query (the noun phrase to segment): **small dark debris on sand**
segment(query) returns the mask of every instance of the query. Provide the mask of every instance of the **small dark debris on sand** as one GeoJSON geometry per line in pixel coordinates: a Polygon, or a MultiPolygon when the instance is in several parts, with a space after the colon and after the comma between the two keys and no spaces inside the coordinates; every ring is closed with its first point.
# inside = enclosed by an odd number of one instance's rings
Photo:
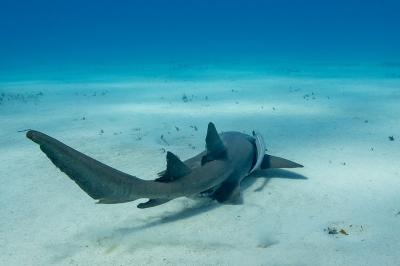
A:
{"type": "Polygon", "coordinates": [[[338,233],[337,229],[332,227],[329,227],[323,230],[326,232],[328,232],[328,234],[338,234],[338,233]]]}
{"type": "Polygon", "coordinates": [[[25,103],[28,103],[28,101],[35,101],[39,99],[39,97],[43,96],[43,93],[41,92],[34,92],[16,93],[8,92],[2,91],[4,92],[0,92],[0,105],[2,105],[4,103],[14,101],[21,101],[25,103]]]}

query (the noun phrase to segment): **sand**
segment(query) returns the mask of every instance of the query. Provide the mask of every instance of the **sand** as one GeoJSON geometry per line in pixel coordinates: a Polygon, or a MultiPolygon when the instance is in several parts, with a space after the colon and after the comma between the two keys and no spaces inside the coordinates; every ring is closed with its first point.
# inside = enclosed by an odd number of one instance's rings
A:
{"type": "Polygon", "coordinates": [[[156,66],[155,76],[148,68],[134,74],[115,75],[105,70],[88,78],[73,71],[59,72],[35,80],[35,73],[24,79],[17,76],[0,83],[0,92],[4,93],[0,107],[0,265],[348,265],[396,265],[400,260],[400,169],[398,161],[400,157],[400,82],[398,65],[379,66],[383,75],[374,75],[369,65],[358,65],[348,73],[349,64],[329,66],[324,73],[311,74],[298,68],[272,67],[257,71],[247,68],[176,64],[156,66]],[[266,140],[268,153],[295,161],[304,165],[302,169],[256,171],[243,181],[241,199],[237,205],[222,205],[206,199],[197,200],[180,198],[160,206],[144,210],[137,209],[135,205],[146,200],[114,205],[98,205],[72,181],[55,167],[33,142],[26,138],[23,130],[35,129],[52,136],[72,147],[113,167],[144,179],[153,179],[166,166],[164,149],[171,151],[183,160],[203,151],[207,125],[211,120],[219,131],[261,132],[266,140]],[[183,93],[189,98],[187,102],[182,101],[183,93]],[[332,75],[338,68],[342,74],[332,75]]]}

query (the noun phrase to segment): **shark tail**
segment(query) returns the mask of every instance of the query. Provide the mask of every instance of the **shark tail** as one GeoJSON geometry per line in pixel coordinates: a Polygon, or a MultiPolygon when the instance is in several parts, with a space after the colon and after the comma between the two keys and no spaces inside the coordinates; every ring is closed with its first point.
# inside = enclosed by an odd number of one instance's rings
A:
{"type": "Polygon", "coordinates": [[[100,201],[97,203],[112,204],[128,202],[141,198],[137,193],[133,193],[136,188],[144,185],[146,181],[119,171],[77,151],[72,148],[53,138],[38,131],[30,130],[25,135],[30,139],[40,145],[40,149],[44,152],[54,165],[67,175],[71,179],[83,190],[91,197],[100,201]]]}

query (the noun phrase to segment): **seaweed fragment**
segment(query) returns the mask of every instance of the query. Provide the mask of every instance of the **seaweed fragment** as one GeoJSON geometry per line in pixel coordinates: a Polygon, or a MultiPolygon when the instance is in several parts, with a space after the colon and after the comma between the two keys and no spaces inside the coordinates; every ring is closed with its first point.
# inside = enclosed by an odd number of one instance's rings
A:
{"type": "Polygon", "coordinates": [[[163,135],[161,135],[161,139],[169,146],[169,143],[164,139],[163,135]]]}

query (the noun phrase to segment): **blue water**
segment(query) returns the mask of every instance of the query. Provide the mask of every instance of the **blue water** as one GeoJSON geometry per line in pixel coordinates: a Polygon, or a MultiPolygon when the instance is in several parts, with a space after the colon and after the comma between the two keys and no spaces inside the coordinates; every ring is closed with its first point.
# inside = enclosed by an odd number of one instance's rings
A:
{"type": "Polygon", "coordinates": [[[9,0],[0,2],[0,70],[7,74],[11,72],[28,73],[26,69],[47,68],[110,66],[127,66],[145,64],[192,62],[202,63],[225,62],[249,62],[256,64],[272,64],[283,61],[307,62],[312,61],[326,62],[331,60],[354,61],[372,61],[395,66],[400,63],[400,1],[392,0],[373,1],[369,0],[306,1],[290,0],[268,1],[240,1],[178,0],[174,1],[160,0],[141,1],[73,0],[52,1],[48,0],[9,0]]]}

